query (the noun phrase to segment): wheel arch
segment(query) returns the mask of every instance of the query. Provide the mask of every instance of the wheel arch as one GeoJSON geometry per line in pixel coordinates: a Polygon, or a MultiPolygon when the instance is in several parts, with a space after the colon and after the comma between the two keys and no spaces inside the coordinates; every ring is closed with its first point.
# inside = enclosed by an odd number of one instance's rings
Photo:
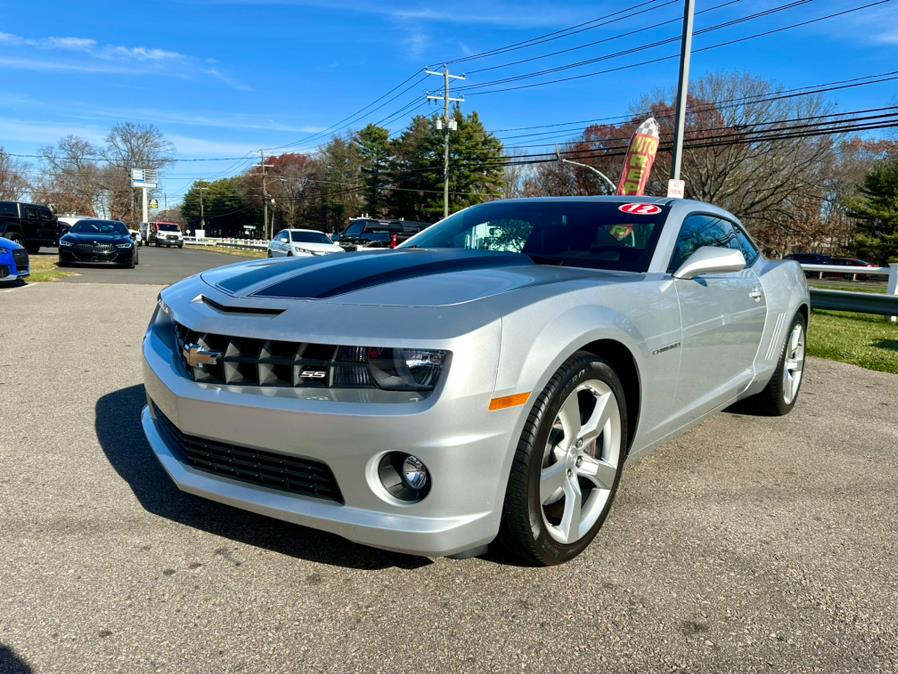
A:
{"type": "Polygon", "coordinates": [[[641,381],[639,369],[635,359],[629,348],[621,342],[614,339],[604,338],[587,343],[578,349],[606,359],[620,379],[624,390],[627,414],[627,452],[631,447],[638,427],[641,405],[641,381]]]}
{"type": "Polygon", "coordinates": [[[809,325],[810,311],[808,304],[803,302],[798,307],[796,313],[801,314],[805,321],[805,326],[809,325]]]}

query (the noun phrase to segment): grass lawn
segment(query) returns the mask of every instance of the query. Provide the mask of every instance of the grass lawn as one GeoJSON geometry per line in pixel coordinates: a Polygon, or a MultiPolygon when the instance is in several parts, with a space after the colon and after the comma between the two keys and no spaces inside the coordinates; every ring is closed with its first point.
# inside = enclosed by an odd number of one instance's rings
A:
{"type": "Polygon", "coordinates": [[[57,265],[58,257],[55,255],[33,255],[29,257],[31,275],[26,279],[28,283],[55,281],[64,277],[73,275],[73,272],[60,270],[57,265]]]}
{"type": "Polygon", "coordinates": [[[267,257],[267,251],[248,249],[239,249],[226,247],[212,246],[191,246],[192,249],[213,251],[213,252],[242,257],[263,258],[267,257]]]}
{"type": "Polygon", "coordinates": [[[808,354],[814,356],[858,365],[865,368],[898,374],[898,324],[888,322],[885,317],[857,313],[813,310],[808,339],[808,354]]]}
{"type": "Polygon", "coordinates": [[[877,285],[866,285],[859,283],[837,285],[823,281],[818,281],[808,280],[809,287],[814,288],[866,293],[877,294],[885,294],[887,291],[887,284],[877,285]]]}

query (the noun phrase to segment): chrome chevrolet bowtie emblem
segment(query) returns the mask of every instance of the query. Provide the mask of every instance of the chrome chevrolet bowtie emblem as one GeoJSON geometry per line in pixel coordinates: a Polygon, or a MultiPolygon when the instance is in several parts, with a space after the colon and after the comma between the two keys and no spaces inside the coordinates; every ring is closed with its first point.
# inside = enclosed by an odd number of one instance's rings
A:
{"type": "Polygon", "coordinates": [[[194,343],[183,346],[182,353],[188,366],[193,368],[198,367],[202,367],[209,364],[217,364],[222,353],[204,349],[201,345],[194,343]]]}

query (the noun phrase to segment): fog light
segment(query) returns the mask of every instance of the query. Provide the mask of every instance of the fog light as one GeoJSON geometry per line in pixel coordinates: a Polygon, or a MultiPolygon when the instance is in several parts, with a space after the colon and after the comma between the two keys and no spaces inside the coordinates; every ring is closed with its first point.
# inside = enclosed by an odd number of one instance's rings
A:
{"type": "Polygon", "coordinates": [[[408,486],[417,491],[423,489],[426,485],[428,477],[426,468],[423,463],[415,456],[409,455],[404,460],[402,466],[402,475],[403,479],[408,486]]]}
{"type": "Polygon", "coordinates": [[[385,489],[394,497],[402,501],[415,502],[422,500],[429,491],[431,481],[425,464],[415,456],[398,452],[390,452],[381,458],[378,468],[379,477],[385,489]]]}

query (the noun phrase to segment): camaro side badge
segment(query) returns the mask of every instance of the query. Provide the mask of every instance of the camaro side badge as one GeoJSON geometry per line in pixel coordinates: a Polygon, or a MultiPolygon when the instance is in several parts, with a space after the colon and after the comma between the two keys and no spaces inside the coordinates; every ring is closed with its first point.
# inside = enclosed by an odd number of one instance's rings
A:
{"type": "Polygon", "coordinates": [[[200,367],[209,364],[217,364],[222,353],[206,350],[198,344],[193,343],[187,345],[183,348],[182,353],[188,366],[193,368],[200,367]]]}
{"type": "Polygon", "coordinates": [[[660,355],[660,354],[680,347],[680,342],[676,342],[659,348],[652,351],[652,355],[660,355]]]}

